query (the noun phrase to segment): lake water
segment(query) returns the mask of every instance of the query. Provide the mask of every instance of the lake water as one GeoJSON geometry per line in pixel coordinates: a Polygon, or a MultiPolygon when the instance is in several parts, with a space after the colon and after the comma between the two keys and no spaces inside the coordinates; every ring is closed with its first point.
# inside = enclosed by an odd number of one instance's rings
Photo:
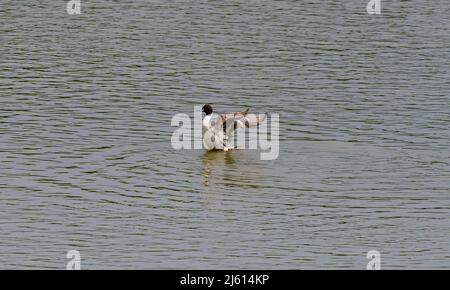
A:
{"type": "Polygon", "coordinates": [[[82,15],[67,15],[65,1],[3,1],[0,6],[0,269],[66,268],[66,251],[80,250],[83,269],[221,269],[225,268],[278,269],[366,269],[368,250],[379,250],[383,269],[450,268],[450,48],[450,1],[382,1],[382,15],[367,15],[366,0],[336,1],[141,1],[82,1],[82,15]],[[193,106],[213,103],[218,110],[236,110],[250,107],[252,111],[280,114],[280,156],[274,161],[262,161],[257,150],[218,152],[172,149],[170,139],[175,128],[169,125],[175,113],[193,114],[193,106]]]}

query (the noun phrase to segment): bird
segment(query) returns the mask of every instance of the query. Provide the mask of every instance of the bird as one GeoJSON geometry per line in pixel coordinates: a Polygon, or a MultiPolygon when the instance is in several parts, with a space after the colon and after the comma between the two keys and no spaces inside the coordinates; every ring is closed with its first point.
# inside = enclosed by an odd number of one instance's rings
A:
{"type": "Polygon", "coordinates": [[[230,149],[227,145],[227,141],[234,135],[234,130],[241,128],[249,128],[258,126],[267,118],[268,112],[262,113],[249,114],[249,108],[243,111],[215,114],[211,104],[206,104],[201,108],[205,115],[202,122],[203,134],[207,138],[204,138],[204,145],[207,150],[220,150],[227,151],[230,149]]]}

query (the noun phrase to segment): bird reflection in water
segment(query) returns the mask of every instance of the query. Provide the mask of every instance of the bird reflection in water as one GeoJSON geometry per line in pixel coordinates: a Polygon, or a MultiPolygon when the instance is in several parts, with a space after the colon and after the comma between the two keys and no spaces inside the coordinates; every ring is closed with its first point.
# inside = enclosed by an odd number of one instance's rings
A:
{"type": "Polygon", "coordinates": [[[202,155],[201,160],[202,158],[203,167],[204,185],[209,186],[211,178],[213,167],[217,173],[222,167],[222,171],[226,171],[223,165],[228,168],[233,166],[236,162],[232,156],[232,152],[225,152],[222,150],[210,150],[212,151],[207,151],[202,155]]]}

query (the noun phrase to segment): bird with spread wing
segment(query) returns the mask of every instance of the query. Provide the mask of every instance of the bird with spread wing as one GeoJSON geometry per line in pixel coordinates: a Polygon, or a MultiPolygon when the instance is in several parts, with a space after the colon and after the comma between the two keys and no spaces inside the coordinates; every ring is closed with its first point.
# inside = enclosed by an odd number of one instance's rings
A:
{"type": "Polygon", "coordinates": [[[239,112],[224,113],[218,114],[213,113],[213,108],[209,103],[203,106],[202,110],[206,115],[203,119],[202,125],[203,129],[203,133],[205,137],[203,142],[206,149],[211,150],[217,149],[220,150],[228,151],[227,141],[234,135],[234,130],[241,128],[249,128],[258,126],[267,118],[267,113],[248,113],[249,109],[239,112]]]}

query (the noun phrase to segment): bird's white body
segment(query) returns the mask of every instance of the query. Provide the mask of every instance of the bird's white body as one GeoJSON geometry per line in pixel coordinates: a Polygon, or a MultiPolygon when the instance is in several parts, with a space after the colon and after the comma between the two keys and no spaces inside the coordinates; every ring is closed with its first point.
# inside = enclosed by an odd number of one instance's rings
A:
{"type": "Polygon", "coordinates": [[[211,114],[204,117],[202,124],[203,130],[203,142],[205,149],[210,150],[219,149],[217,150],[222,150],[226,148],[225,143],[226,138],[222,128],[222,124],[220,116],[216,114],[211,114]]]}
{"type": "Polygon", "coordinates": [[[206,130],[210,129],[211,125],[210,127],[210,123],[212,116],[212,114],[208,115],[206,115],[203,119],[202,126],[204,127],[202,128],[206,130]]]}

